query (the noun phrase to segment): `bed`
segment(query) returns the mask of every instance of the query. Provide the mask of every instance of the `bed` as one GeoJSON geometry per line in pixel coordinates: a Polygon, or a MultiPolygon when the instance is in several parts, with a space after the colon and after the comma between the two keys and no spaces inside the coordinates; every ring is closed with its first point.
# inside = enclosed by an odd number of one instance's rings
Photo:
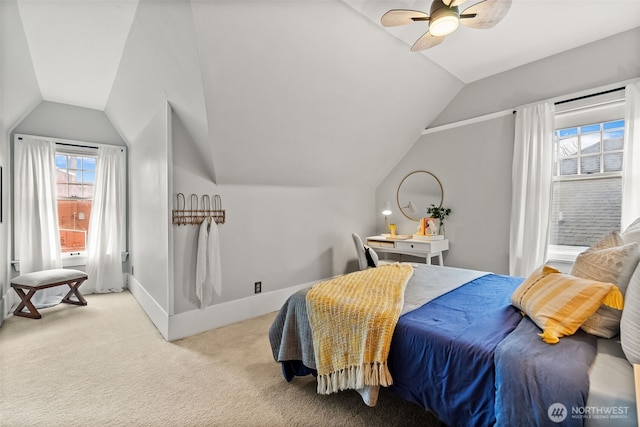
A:
{"type": "MultiPolygon", "coordinates": [[[[523,315],[521,308],[513,305],[512,296],[530,279],[448,267],[412,264],[413,272],[404,289],[402,309],[395,325],[386,363],[392,378],[391,390],[398,395],[431,411],[444,423],[451,426],[518,425],[635,426],[637,421],[634,369],[622,349],[620,336],[601,338],[581,329],[561,337],[555,345],[540,339],[541,328],[534,322],[535,316],[523,315]]],[[[269,334],[274,360],[282,365],[283,376],[290,382],[295,376],[317,374],[313,335],[306,301],[309,289],[294,293],[284,304],[271,326],[269,334]]],[[[377,386],[351,387],[360,392],[365,403],[374,406],[377,399],[377,386]]],[[[637,259],[633,259],[633,271],[626,271],[627,279],[640,292],[640,269],[634,273],[637,259]]]]}

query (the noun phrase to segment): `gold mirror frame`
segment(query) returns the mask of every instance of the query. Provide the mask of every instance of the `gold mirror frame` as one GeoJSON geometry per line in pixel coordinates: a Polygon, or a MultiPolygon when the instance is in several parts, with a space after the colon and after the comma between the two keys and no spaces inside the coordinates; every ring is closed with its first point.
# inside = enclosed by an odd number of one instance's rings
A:
{"type": "MultiPolygon", "coordinates": [[[[398,186],[396,194],[396,199],[397,205],[403,215],[410,220],[415,221],[420,221],[420,219],[426,216],[426,207],[430,206],[431,203],[428,200],[424,212],[418,213],[419,217],[415,218],[411,217],[405,210],[408,206],[402,206],[400,200],[400,191],[403,184],[407,179],[415,174],[423,173],[428,175],[432,177],[436,182],[440,190],[440,200],[437,206],[441,207],[443,202],[444,194],[443,188],[441,182],[433,173],[423,170],[418,170],[412,172],[408,174],[403,178],[398,186]]],[[[435,205],[437,203],[432,203],[435,205]]]]}

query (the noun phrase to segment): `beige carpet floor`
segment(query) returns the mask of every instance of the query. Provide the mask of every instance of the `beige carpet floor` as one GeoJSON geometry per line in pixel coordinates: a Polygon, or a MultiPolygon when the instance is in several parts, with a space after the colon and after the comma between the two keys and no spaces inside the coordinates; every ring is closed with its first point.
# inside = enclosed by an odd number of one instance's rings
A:
{"type": "Polygon", "coordinates": [[[173,342],[165,342],[129,292],[117,294],[88,295],[86,308],[64,304],[41,310],[43,317],[39,320],[11,316],[0,329],[0,426],[321,426],[438,426],[438,421],[418,406],[401,400],[386,389],[381,390],[378,404],[374,409],[364,405],[356,391],[346,391],[328,396],[317,395],[315,379],[310,376],[287,383],[281,375],[280,366],[272,358],[267,333],[275,313],[269,314],[173,342]]]}

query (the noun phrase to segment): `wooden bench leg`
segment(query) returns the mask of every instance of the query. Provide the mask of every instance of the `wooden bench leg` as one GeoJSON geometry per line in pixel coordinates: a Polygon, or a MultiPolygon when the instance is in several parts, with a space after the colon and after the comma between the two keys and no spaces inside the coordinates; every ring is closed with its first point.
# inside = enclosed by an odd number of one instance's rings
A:
{"type": "Polygon", "coordinates": [[[87,305],[86,301],[80,293],[79,287],[87,278],[82,278],[74,282],[70,282],[66,284],[70,287],[69,291],[61,301],[65,303],[83,306],[87,305]],[[70,299],[71,295],[75,295],[77,301],[70,299]]]}
{"type": "Polygon", "coordinates": [[[24,317],[35,319],[39,319],[42,317],[35,306],[30,301],[37,289],[32,289],[26,294],[22,289],[13,287],[21,299],[21,302],[18,306],[14,311],[14,315],[24,317]],[[28,312],[21,311],[26,307],[28,312]]]}

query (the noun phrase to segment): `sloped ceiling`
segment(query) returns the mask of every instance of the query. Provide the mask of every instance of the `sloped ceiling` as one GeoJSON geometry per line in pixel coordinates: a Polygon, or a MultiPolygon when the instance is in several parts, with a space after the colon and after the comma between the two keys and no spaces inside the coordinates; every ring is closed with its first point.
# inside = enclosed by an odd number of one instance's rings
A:
{"type": "MultiPolygon", "coordinates": [[[[439,46],[418,53],[438,64],[466,84],[492,75],[629,30],[640,25],[640,0],[513,0],[509,11],[504,19],[490,30],[477,30],[462,25],[439,46]]],[[[409,9],[429,12],[430,0],[343,0],[378,26],[383,13],[391,9],[409,9]]],[[[387,28],[383,30],[402,40],[408,49],[429,28],[427,23],[415,23],[410,25],[387,28]]],[[[461,12],[479,0],[467,0],[459,6],[461,12]]]]}
{"type": "Polygon", "coordinates": [[[33,62],[36,75],[44,100],[103,110],[106,104],[135,13],[137,1],[103,1],[19,1],[19,8],[33,62]]]}
{"type": "Polygon", "coordinates": [[[128,142],[135,141],[136,134],[163,101],[169,101],[197,147],[213,179],[220,184],[263,184],[293,186],[372,186],[381,180],[466,83],[639,25],[640,2],[601,0],[580,1],[516,0],[506,19],[491,31],[462,28],[441,45],[424,53],[410,53],[409,46],[425,28],[384,29],[378,19],[387,9],[407,7],[428,10],[428,2],[403,1],[309,0],[197,1],[17,0],[38,84],[44,100],[104,110],[128,142]]]}

